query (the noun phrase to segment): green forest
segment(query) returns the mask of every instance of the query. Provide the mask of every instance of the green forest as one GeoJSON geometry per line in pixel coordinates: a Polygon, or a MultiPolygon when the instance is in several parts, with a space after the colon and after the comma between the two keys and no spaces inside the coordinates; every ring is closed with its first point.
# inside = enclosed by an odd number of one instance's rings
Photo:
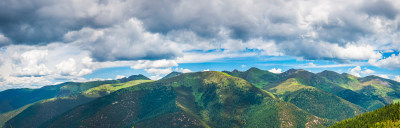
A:
{"type": "Polygon", "coordinates": [[[398,102],[383,107],[371,112],[368,112],[350,119],[344,120],[332,126],[331,128],[393,128],[400,127],[400,103],[398,102]]]}

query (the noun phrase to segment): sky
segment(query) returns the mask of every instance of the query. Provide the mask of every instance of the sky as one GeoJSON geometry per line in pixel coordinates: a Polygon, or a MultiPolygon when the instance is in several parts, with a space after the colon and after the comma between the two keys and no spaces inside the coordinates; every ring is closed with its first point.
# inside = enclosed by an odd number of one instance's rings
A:
{"type": "Polygon", "coordinates": [[[68,81],[82,82],[87,81],[121,78],[137,74],[143,74],[152,79],[159,79],[172,71],[191,72],[214,70],[219,71],[236,69],[244,71],[252,67],[256,67],[276,73],[280,73],[292,68],[308,70],[312,72],[320,72],[324,70],[329,70],[341,73],[349,73],[360,77],[375,75],[385,78],[400,81],[400,1],[395,0],[244,0],[113,0],[2,0],[0,4],[0,90],[15,88],[36,88],[68,81]]]}

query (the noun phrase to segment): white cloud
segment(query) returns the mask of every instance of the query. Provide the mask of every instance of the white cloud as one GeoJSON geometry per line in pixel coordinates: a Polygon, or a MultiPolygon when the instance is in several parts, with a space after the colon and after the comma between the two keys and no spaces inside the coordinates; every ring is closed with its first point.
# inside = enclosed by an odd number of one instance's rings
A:
{"type": "Polygon", "coordinates": [[[317,67],[317,65],[313,63],[309,63],[309,66],[312,67],[317,67]]]}
{"type": "Polygon", "coordinates": [[[246,65],[241,65],[242,68],[246,67],[246,65]]]}
{"type": "Polygon", "coordinates": [[[361,67],[360,66],[356,66],[356,67],[351,69],[349,73],[355,76],[360,77],[361,67]]]}
{"type": "Polygon", "coordinates": [[[187,73],[194,72],[189,69],[180,68],[176,68],[175,71],[185,73],[187,73]]]}
{"type": "Polygon", "coordinates": [[[46,77],[35,77],[32,76],[28,77],[6,77],[4,81],[0,82],[0,90],[2,90],[12,88],[38,88],[44,86],[42,85],[47,85],[51,84],[51,80],[50,82],[46,77]]]}
{"type": "Polygon", "coordinates": [[[172,71],[171,67],[178,66],[178,63],[174,60],[169,60],[164,59],[160,60],[142,60],[136,61],[138,62],[130,67],[133,69],[144,69],[147,73],[152,74],[156,74],[158,75],[163,74],[167,74],[172,72],[172,71]]]}
{"type": "Polygon", "coordinates": [[[255,56],[258,54],[249,52],[245,53],[239,53],[221,52],[201,53],[197,52],[189,52],[187,53],[183,53],[185,54],[181,57],[178,57],[176,60],[177,63],[194,63],[207,62],[220,59],[226,58],[243,57],[255,56]]]}
{"type": "Polygon", "coordinates": [[[365,68],[364,69],[363,71],[360,66],[357,66],[353,68],[348,72],[351,74],[358,77],[362,77],[361,76],[360,74],[365,75],[370,75],[375,73],[375,71],[365,68]]]}
{"type": "Polygon", "coordinates": [[[380,74],[377,76],[387,79],[389,79],[389,76],[384,74],[380,74]]]}
{"type": "Polygon", "coordinates": [[[15,70],[14,75],[19,76],[23,76],[30,75],[34,76],[47,75],[52,73],[45,64],[46,60],[46,59],[48,56],[48,50],[31,50],[29,51],[24,52],[17,57],[12,59],[14,59],[21,62],[17,65],[13,65],[15,70]]]}
{"type": "Polygon", "coordinates": [[[396,69],[400,68],[400,56],[398,55],[392,54],[392,55],[386,58],[382,59],[372,59],[368,61],[371,65],[384,68],[392,69],[396,69]]]}
{"type": "Polygon", "coordinates": [[[151,81],[152,80],[158,80],[162,78],[161,76],[157,74],[158,75],[150,76],[151,81]]]}
{"type": "Polygon", "coordinates": [[[118,75],[114,78],[117,79],[127,78],[125,77],[127,76],[122,75],[118,75]]]}
{"type": "Polygon", "coordinates": [[[102,78],[94,78],[86,79],[81,77],[77,77],[77,78],[72,79],[69,81],[76,82],[84,82],[97,81],[112,80],[111,78],[104,79],[102,78]]]}
{"type": "Polygon", "coordinates": [[[152,68],[148,69],[145,69],[146,72],[150,74],[158,74],[156,75],[164,74],[168,74],[172,72],[172,69],[170,68],[163,68],[165,69],[161,68],[152,68]]]}
{"type": "Polygon", "coordinates": [[[365,45],[367,44],[359,45],[351,44],[341,45],[333,43],[325,42],[315,42],[310,40],[302,42],[284,43],[280,44],[281,49],[285,50],[288,55],[303,57],[307,59],[317,60],[324,59],[343,61],[344,60],[362,60],[377,59],[382,58],[382,57],[381,53],[377,52],[375,47],[371,45],[365,45]]]}
{"type": "Polygon", "coordinates": [[[56,66],[57,70],[61,72],[62,75],[76,75],[76,65],[75,67],[76,63],[75,60],[72,58],[67,59],[69,60],[64,60],[58,64],[56,66]]]}
{"type": "Polygon", "coordinates": [[[375,71],[368,69],[366,69],[360,72],[363,74],[366,75],[374,74],[375,72],[375,71]]]}
{"type": "Polygon", "coordinates": [[[205,69],[202,71],[210,71],[210,69],[205,69]]]}
{"type": "MultiPolygon", "coordinates": [[[[330,68],[345,67],[351,67],[356,65],[360,65],[363,63],[359,63],[343,64],[334,64],[322,65],[318,65],[313,63],[309,63],[305,65],[301,65],[298,67],[303,68],[330,68]]],[[[291,65],[294,66],[298,66],[296,65],[291,65]]]]}
{"type": "Polygon", "coordinates": [[[396,80],[394,81],[400,82],[400,76],[398,75],[396,75],[393,80],[396,80]]]}
{"type": "Polygon", "coordinates": [[[276,73],[277,74],[282,73],[282,69],[278,68],[277,69],[275,68],[268,70],[269,72],[276,73]]]}
{"type": "Polygon", "coordinates": [[[178,65],[175,60],[167,60],[163,59],[161,60],[157,60],[153,61],[147,60],[140,60],[134,65],[130,67],[133,69],[139,69],[156,68],[160,68],[171,67],[178,66],[178,65]]]}
{"type": "Polygon", "coordinates": [[[39,87],[50,84],[52,80],[59,79],[72,80],[87,74],[90,74],[94,70],[101,67],[96,65],[89,56],[87,52],[81,51],[75,47],[65,44],[54,43],[49,45],[41,46],[13,45],[4,47],[0,52],[0,59],[2,62],[0,65],[0,74],[4,80],[0,82],[0,90],[3,89],[13,87],[39,87]]]}

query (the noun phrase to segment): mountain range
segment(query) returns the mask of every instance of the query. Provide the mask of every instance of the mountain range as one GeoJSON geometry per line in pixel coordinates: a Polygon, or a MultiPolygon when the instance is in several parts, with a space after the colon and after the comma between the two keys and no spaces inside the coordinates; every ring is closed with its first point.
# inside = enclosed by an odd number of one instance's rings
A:
{"type": "Polygon", "coordinates": [[[7,128],[12,127],[34,128],[39,127],[132,127],[138,128],[147,127],[301,127],[325,127],[336,126],[346,120],[373,111],[396,102],[400,101],[400,83],[395,81],[375,76],[358,77],[345,73],[341,74],[331,71],[326,71],[315,73],[300,69],[291,69],[285,72],[278,74],[256,68],[251,68],[246,71],[208,71],[189,73],[172,72],[160,80],[152,80],[142,75],[134,75],[123,79],[86,82],[68,82],[56,85],[45,86],[38,89],[11,89],[0,92],[0,126],[7,128]]]}

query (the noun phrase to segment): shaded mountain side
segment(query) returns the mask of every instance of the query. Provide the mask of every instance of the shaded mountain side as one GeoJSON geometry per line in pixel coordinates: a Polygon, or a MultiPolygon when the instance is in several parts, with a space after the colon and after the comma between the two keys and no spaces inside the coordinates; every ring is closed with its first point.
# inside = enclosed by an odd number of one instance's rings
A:
{"type": "Polygon", "coordinates": [[[283,97],[283,100],[292,103],[298,107],[310,113],[320,117],[334,120],[339,121],[345,119],[351,118],[357,115],[359,115],[367,111],[367,110],[359,106],[349,102],[341,98],[334,95],[318,89],[314,88],[310,88],[306,89],[301,89],[294,92],[288,94],[283,97]]]}
{"type": "Polygon", "coordinates": [[[400,103],[394,103],[375,110],[350,119],[344,120],[330,127],[335,128],[369,128],[367,127],[374,128],[391,128],[400,127],[400,103]]]}
{"type": "Polygon", "coordinates": [[[5,123],[9,120],[13,118],[29,107],[34,103],[30,104],[29,104],[14,110],[4,113],[0,114],[0,127],[2,128],[5,123]]]}
{"type": "Polygon", "coordinates": [[[350,118],[363,113],[367,111],[365,109],[357,105],[351,103],[339,97],[311,86],[304,85],[300,82],[298,82],[295,78],[291,78],[274,87],[271,88],[267,91],[271,92],[284,101],[292,103],[298,107],[306,111],[319,117],[330,119],[338,121],[345,119],[350,118]]]}
{"type": "Polygon", "coordinates": [[[335,81],[331,81],[328,79],[324,77],[317,74],[312,73],[305,70],[291,70],[290,73],[284,73],[280,74],[282,78],[278,81],[274,83],[268,85],[263,88],[267,90],[270,88],[275,86],[288,79],[294,78],[299,82],[305,85],[311,86],[322,90],[326,92],[331,93],[350,102],[360,106],[368,110],[372,110],[376,109],[385,105],[385,103],[381,102],[383,99],[379,97],[373,97],[344,88],[341,86],[335,83],[335,81]]]}
{"type": "Polygon", "coordinates": [[[244,127],[254,128],[255,127],[268,127],[275,128],[279,127],[284,128],[309,128],[313,127],[318,128],[322,128],[333,125],[334,121],[327,119],[318,117],[311,114],[305,111],[290,103],[285,102],[280,100],[268,100],[263,103],[258,105],[252,106],[246,111],[246,124],[244,127]]]}
{"type": "Polygon", "coordinates": [[[56,97],[58,95],[60,87],[64,85],[65,84],[60,84],[62,85],[59,85],[43,87],[39,89],[11,89],[0,92],[0,113],[5,113],[19,108],[28,104],[30,104],[36,102],[40,100],[56,97]]]}
{"type": "Polygon", "coordinates": [[[162,79],[165,79],[174,77],[184,74],[180,72],[174,72],[176,71],[172,72],[163,77],[162,79]]]}
{"type": "Polygon", "coordinates": [[[37,89],[29,89],[25,88],[19,89],[11,89],[0,92],[0,114],[14,110],[26,105],[45,99],[63,96],[67,96],[79,93],[91,88],[101,85],[106,84],[112,84],[125,82],[133,80],[148,80],[150,79],[142,75],[134,75],[127,78],[120,79],[116,80],[96,81],[79,83],[80,82],[68,82],[57,85],[45,86],[41,88],[37,89]]]}
{"type": "Polygon", "coordinates": [[[77,106],[95,99],[96,98],[90,98],[82,96],[72,96],[74,97],[57,98],[41,101],[30,106],[20,113],[14,117],[8,120],[4,125],[4,127],[23,128],[33,128],[37,127],[43,123],[77,106]]]}
{"type": "Polygon", "coordinates": [[[28,107],[17,115],[7,121],[3,126],[10,126],[18,128],[24,128],[33,127],[31,128],[37,127],[45,122],[50,120],[59,115],[77,106],[88,102],[113,92],[119,90],[123,88],[134,86],[139,84],[148,82],[152,82],[152,80],[134,80],[123,83],[113,84],[108,84],[102,85],[89,89],[86,91],[81,93],[66,97],[61,97],[44,100],[37,103],[35,103],[28,107]]]}
{"type": "Polygon", "coordinates": [[[340,74],[330,71],[325,71],[318,74],[326,78],[331,80],[336,84],[342,87],[353,91],[371,98],[371,99],[375,99],[381,102],[379,106],[373,108],[378,108],[382,106],[382,102],[384,104],[389,104],[395,102],[400,101],[400,83],[392,80],[383,78],[376,76],[369,76],[361,78],[353,76],[353,75],[342,73],[344,74],[340,74]]]}
{"type": "Polygon", "coordinates": [[[196,73],[188,73],[179,76],[150,83],[146,83],[120,90],[109,95],[79,106],[44,124],[40,127],[134,127],[237,127],[271,126],[296,127],[317,126],[321,127],[331,125],[332,121],[314,116],[289,103],[275,99],[269,93],[254,86],[248,82],[240,78],[231,76],[221,72],[200,72],[196,73]]]}

